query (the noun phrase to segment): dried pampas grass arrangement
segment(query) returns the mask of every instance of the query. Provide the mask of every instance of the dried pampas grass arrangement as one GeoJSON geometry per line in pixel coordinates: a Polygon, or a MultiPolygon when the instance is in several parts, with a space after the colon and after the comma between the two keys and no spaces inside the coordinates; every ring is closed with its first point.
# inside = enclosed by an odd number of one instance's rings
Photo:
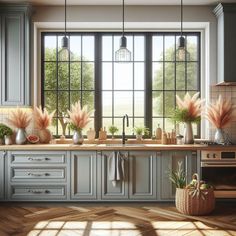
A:
{"type": "Polygon", "coordinates": [[[73,130],[81,131],[91,120],[90,118],[91,114],[95,111],[88,111],[88,106],[86,105],[81,108],[80,101],[79,101],[72,105],[71,112],[69,109],[68,111],[70,124],[70,128],[73,130]]]}
{"type": "Polygon", "coordinates": [[[32,119],[32,114],[30,114],[26,111],[25,110],[18,107],[17,106],[16,110],[11,111],[8,119],[8,123],[14,127],[20,129],[26,129],[29,125],[32,119]]]}
{"type": "Polygon", "coordinates": [[[221,94],[218,99],[215,103],[212,103],[207,106],[206,117],[212,125],[216,128],[221,129],[228,125],[231,121],[235,120],[236,110],[236,106],[232,103],[230,99],[226,98],[222,98],[221,94]]]}
{"type": "Polygon", "coordinates": [[[55,111],[53,111],[53,112],[49,114],[49,113],[45,107],[43,110],[41,106],[37,107],[35,107],[34,110],[34,116],[35,128],[40,130],[45,129],[46,129],[51,125],[53,116],[54,116],[55,111]]]}

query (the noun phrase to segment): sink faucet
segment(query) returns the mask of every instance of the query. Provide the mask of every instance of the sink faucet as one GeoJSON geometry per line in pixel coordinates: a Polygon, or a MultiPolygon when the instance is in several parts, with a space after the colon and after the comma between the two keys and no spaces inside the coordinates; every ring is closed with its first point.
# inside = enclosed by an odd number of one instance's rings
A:
{"type": "Polygon", "coordinates": [[[126,139],[125,136],[125,118],[126,120],[126,127],[129,127],[129,118],[127,114],[126,113],[123,117],[123,125],[122,140],[122,144],[125,144],[126,139]]]}

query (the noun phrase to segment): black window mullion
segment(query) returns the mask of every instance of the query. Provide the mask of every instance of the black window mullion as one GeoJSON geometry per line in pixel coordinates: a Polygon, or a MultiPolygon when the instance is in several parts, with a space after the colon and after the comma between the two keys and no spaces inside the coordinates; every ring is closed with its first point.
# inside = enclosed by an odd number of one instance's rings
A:
{"type": "Polygon", "coordinates": [[[144,81],[145,85],[145,126],[148,127],[152,134],[152,35],[151,33],[147,33],[145,39],[145,83],[144,81]]]}

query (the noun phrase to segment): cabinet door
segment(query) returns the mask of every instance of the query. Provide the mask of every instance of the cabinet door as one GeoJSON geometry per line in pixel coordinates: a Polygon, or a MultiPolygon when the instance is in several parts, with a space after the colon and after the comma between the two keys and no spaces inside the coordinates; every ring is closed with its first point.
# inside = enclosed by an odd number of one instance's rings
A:
{"type": "Polygon", "coordinates": [[[155,200],[157,198],[156,183],[157,178],[156,173],[156,153],[154,152],[140,151],[132,151],[134,152],[130,152],[130,156],[129,157],[130,161],[129,172],[130,177],[129,188],[129,198],[132,199],[146,200],[151,199],[155,200]]]}
{"type": "MultiPolygon", "coordinates": [[[[128,199],[128,159],[125,159],[125,166],[124,164],[125,170],[125,179],[122,181],[116,181],[116,184],[113,185],[112,181],[109,178],[109,169],[108,162],[109,156],[113,154],[113,152],[103,152],[102,155],[102,166],[101,177],[102,181],[101,185],[102,189],[102,199],[110,199],[117,200],[124,199],[128,199]]],[[[124,154],[126,157],[125,153],[121,153],[124,154]]]]}
{"type": "Polygon", "coordinates": [[[74,199],[87,200],[92,199],[90,200],[95,199],[97,198],[96,185],[96,174],[97,176],[96,165],[97,160],[96,157],[96,152],[79,151],[77,152],[72,152],[71,155],[71,188],[71,198],[74,199]]]}
{"type": "Polygon", "coordinates": [[[176,171],[178,167],[178,163],[181,162],[184,170],[187,177],[187,183],[191,180],[193,172],[194,173],[198,173],[199,171],[197,161],[197,154],[196,152],[188,151],[173,151],[169,152],[167,151],[163,151],[160,156],[161,160],[161,172],[160,170],[161,176],[160,175],[161,183],[161,199],[166,200],[173,200],[175,197],[175,187],[172,183],[169,178],[169,174],[171,170],[176,171]]]}
{"type": "Polygon", "coordinates": [[[4,164],[5,152],[1,151],[0,152],[0,199],[2,200],[4,197],[4,181],[5,171],[4,164]]]}

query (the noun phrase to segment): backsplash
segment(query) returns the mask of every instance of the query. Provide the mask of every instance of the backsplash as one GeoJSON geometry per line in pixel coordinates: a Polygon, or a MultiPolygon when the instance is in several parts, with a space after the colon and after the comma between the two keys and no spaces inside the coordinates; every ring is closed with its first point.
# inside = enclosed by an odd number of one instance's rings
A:
{"type": "MultiPolygon", "coordinates": [[[[217,100],[220,94],[223,98],[231,98],[231,100],[236,106],[236,86],[212,86],[210,89],[210,102],[213,102],[217,100]]],[[[227,126],[224,130],[228,135],[231,142],[236,143],[236,120],[235,120],[227,126]]],[[[215,129],[215,128],[210,125],[210,139],[212,140],[214,139],[215,129]]]]}

